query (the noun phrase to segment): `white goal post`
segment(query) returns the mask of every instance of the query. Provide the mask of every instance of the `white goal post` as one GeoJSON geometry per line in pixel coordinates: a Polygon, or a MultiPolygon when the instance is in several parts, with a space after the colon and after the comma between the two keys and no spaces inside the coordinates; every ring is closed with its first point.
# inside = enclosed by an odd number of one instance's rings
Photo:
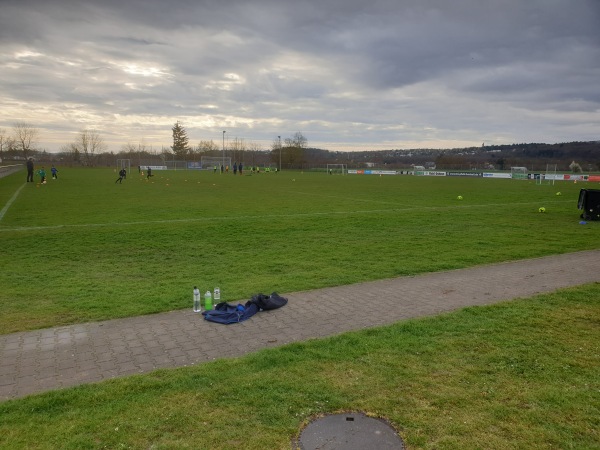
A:
{"type": "Polygon", "coordinates": [[[227,166],[231,169],[231,157],[227,157],[201,156],[201,169],[214,169],[215,167],[219,171],[222,164],[224,171],[227,166]]]}
{"type": "Polygon", "coordinates": [[[549,184],[554,185],[556,180],[557,164],[547,164],[545,173],[539,175],[536,179],[536,185],[549,184]]]}
{"type": "Polygon", "coordinates": [[[528,178],[528,171],[526,167],[511,167],[511,178],[514,179],[523,180],[527,180],[528,178]]]}
{"type": "Polygon", "coordinates": [[[132,173],[131,172],[131,168],[130,163],[131,165],[131,160],[129,159],[117,159],[117,171],[118,173],[121,169],[125,168],[128,174],[132,173]]]}
{"type": "Polygon", "coordinates": [[[347,173],[347,165],[343,164],[327,164],[327,173],[332,175],[333,174],[337,174],[346,175],[347,173]]]}

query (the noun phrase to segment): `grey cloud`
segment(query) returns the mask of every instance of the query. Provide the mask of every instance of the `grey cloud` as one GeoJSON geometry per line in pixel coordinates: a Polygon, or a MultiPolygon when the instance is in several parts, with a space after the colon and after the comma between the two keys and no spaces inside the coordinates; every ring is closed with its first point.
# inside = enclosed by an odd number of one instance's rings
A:
{"type": "MultiPolygon", "coordinates": [[[[282,2],[273,0],[189,1],[166,2],[151,0],[81,2],[77,1],[3,0],[0,26],[0,90],[12,101],[60,109],[62,105],[76,105],[96,117],[103,117],[107,127],[127,126],[116,117],[187,117],[211,115],[218,122],[237,125],[239,132],[263,141],[278,127],[277,134],[296,131],[302,126],[310,141],[322,138],[321,147],[338,142],[416,142],[434,137],[444,146],[444,135],[450,141],[479,141],[482,135],[515,136],[514,141],[528,141],[529,129],[540,129],[552,122],[548,135],[558,140],[586,140],[598,133],[591,127],[572,125],[583,111],[599,121],[599,96],[596,86],[600,73],[599,4],[593,0],[472,1],[468,0],[381,1],[334,0],[282,2]],[[542,110],[557,116],[536,125],[534,112],[542,110]],[[39,54],[23,56],[26,50],[39,54]]],[[[14,120],[0,112],[0,127],[14,120]]],[[[69,128],[57,119],[48,127],[69,128]]],[[[152,128],[152,119],[137,128],[152,128]]],[[[163,132],[168,145],[170,128],[163,132]]],[[[221,124],[205,132],[214,134],[221,124]]],[[[114,135],[127,135],[126,128],[114,135]]]]}

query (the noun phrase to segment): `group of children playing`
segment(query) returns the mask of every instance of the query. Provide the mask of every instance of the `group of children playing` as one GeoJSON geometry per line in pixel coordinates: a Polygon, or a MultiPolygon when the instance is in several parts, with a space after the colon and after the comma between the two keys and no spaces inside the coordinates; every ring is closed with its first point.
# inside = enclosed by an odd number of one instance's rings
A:
{"type": "MultiPolygon", "coordinates": [[[[37,172],[37,173],[40,177],[40,183],[45,185],[46,181],[46,172],[44,167],[42,166],[37,172]]],[[[56,166],[52,165],[51,170],[51,174],[52,178],[56,180],[58,177],[58,170],[54,167],[56,166]]],[[[33,176],[31,176],[31,181],[33,181],[33,176]]]]}

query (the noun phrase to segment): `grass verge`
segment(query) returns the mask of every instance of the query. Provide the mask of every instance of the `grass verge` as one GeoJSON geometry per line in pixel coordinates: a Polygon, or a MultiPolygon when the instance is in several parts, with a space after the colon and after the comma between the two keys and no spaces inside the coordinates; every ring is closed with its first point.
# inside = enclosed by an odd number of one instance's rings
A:
{"type": "Polygon", "coordinates": [[[282,449],[290,447],[290,440],[313,415],[357,409],[390,419],[410,448],[462,449],[469,448],[507,449],[526,448],[598,448],[600,423],[600,350],[598,339],[600,310],[599,283],[484,307],[472,307],[448,314],[266,350],[245,357],[174,370],[166,370],[0,403],[0,448],[65,449],[100,448],[141,448],[282,449]]]}

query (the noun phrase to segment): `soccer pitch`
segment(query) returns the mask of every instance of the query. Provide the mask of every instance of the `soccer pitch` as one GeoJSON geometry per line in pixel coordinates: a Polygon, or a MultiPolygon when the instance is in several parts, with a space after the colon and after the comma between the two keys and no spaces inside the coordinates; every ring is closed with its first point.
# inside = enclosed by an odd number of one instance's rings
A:
{"type": "Polygon", "coordinates": [[[150,179],[134,171],[119,185],[114,169],[61,169],[58,180],[49,179],[46,185],[24,184],[25,172],[0,179],[0,245],[2,249],[0,279],[1,333],[172,310],[191,307],[191,290],[195,284],[203,291],[220,286],[223,301],[245,301],[258,292],[289,292],[559,253],[598,248],[598,223],[580,224],[577,200],[582,184],[559,182],[555,186],[537,185],[532,181],[443,177],[332,175],[321,173],[286,172],[237,175],[195,171],[156,171],[150,179]]]}

